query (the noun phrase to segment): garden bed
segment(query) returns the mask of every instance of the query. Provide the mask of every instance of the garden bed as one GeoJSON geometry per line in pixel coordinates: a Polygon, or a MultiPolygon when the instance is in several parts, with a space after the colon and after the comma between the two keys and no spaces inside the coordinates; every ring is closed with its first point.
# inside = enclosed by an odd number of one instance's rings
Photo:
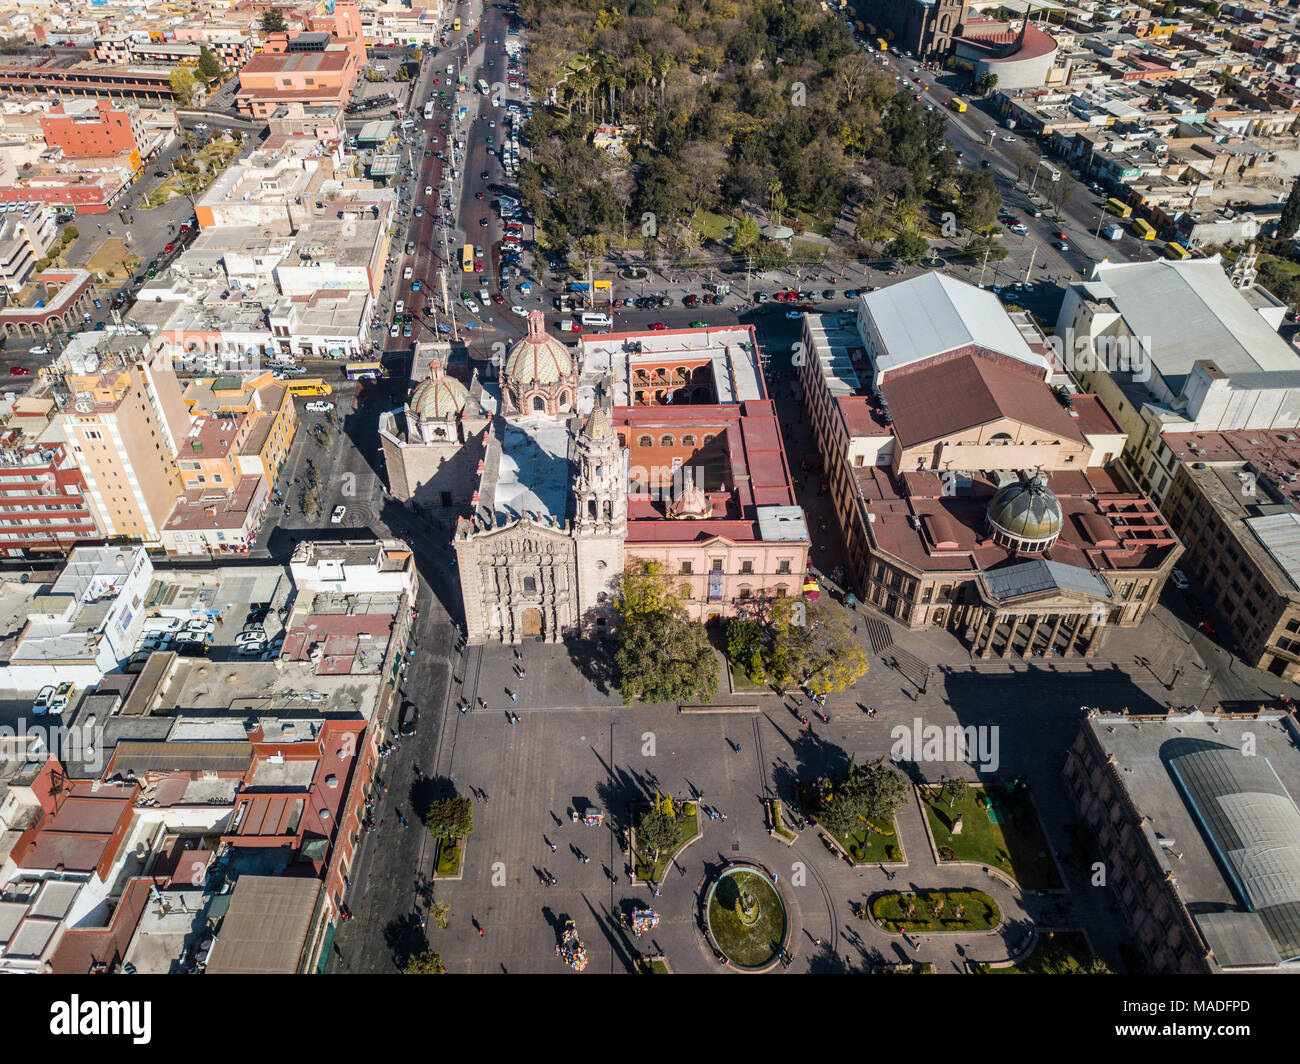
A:
{"type": "Polygon", "coordinates": [[[912,893],[892,892],[880,893],[869,900],[870,918],[888,932],[932,933],[941,932],[977,932],[990,931],[1000,926],[1002,917],[999,908],[993,898],[983,892],[974,890],[935,890],[912,893]]]}
{"type": "MultiPolygon", "coordinates": [[[[634,875],[638,881],[658,883],[676,855],[700,833],[698,805],[693,802],[687,802],[683,804],[684,815],[678,819],[679,841],[670,853],[660,853],[651,865],[648,857],[633,833],[633,853],[634,875]]],[[[637,806],[632,810],[633,822],[635,823],[644,806],[637,806]]]]}
{"type": "Polygon", "coordinates": [[[463,847],[463,839],[453,845],[443,842],[439,843],[435,872],[436,876],[453,878],[460,876],[461,870],[463,847]]]}
{"type": "Polygon", "coordinates": [[[1011,965],[1003,967],[986,967],[982,970],[988,974],[1077,974],[1086,971],[1093,960],[1094,955],[1083,932],[1079,931],[1041,932],[1033,949],[1027,956],[1011,965]]]}

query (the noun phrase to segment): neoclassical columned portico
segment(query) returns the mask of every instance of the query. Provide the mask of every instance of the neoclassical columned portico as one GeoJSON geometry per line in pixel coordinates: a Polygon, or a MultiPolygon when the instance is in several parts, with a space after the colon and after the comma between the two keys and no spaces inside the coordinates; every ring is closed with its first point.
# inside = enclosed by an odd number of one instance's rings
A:
{"type": "Polygon", "coordinates": [[[1095,656],[1103,644],[1107,628],[1103,615],[1098,615],[1093,607],[1076,607],[1060,609],[1045,608],[1039,609],[1003,610],[986,607],[968,627],[971,655],[986,660],[996,654],[1000,659],[1083,655],[1086,659],[1095,656]]]}

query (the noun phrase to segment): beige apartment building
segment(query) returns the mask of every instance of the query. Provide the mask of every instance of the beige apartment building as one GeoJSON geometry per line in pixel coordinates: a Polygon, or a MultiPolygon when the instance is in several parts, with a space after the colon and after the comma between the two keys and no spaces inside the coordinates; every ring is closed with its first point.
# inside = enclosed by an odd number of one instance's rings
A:
{"type": "Polygon", "coordinates": [[[174,461],[190,423],[178,380],[170,369],[135,361],[107,364],[92,373],[66,375],[71,400],[60,416],[105,537],[132,537],[148,543],[159,541],[162,529],[183,488],[174,461]]]}

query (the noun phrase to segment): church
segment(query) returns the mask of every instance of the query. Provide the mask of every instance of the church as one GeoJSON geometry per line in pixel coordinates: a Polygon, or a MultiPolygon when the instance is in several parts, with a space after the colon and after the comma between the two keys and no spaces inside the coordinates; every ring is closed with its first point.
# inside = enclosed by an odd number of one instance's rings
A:
{"type": "MultiPolygon", "coordinates": [[[[478,480],[453,535],[460,578],[467,637],[470,642],[559,641],[569,635],[599,636],[612,632],[619,581],[626,564],[639,557],[658,561],[672,578],[689,617],[715,625],[772,597],[802,594],[810,543],[802,510],[797,506],[773,403],[766,396],[752,328],[739,326],[586,336],[572,349],[545,331],[543,313],[534,311],[525,336],[509,350],[497,381],[477,381],[461,406],[454,434],[463,447],[483,447],[476,465],[478,480]]],[[[422,425],[428,420],[407,405],[407,419],[422,425]]]]}

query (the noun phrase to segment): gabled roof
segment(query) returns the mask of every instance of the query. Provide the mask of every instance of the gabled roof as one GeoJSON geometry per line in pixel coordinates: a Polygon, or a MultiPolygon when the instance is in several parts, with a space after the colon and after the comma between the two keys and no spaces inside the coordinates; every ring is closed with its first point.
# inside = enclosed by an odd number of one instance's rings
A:
{"type": "Polygon", "coordinates": [[[888,403],[897,437],[904,447],[925,443],[952,433],[1007,417],[1062,438],[1083,443],[1083,436],[1075,422],[1044,382],[1020,371],[999,366],[979,356],[963,355],[958,358],[885,380],[879,388],[888,403]]]}
{"type": "Polygon", "coordinates": [[[862,304],[885,349],[873,352],[878,377],[947,352],[977,346],[1022,362],[1045,375],[1048,362],[1040,355],[1035,354],[994,294],[935,271],[862,295],[862,304]]]}

